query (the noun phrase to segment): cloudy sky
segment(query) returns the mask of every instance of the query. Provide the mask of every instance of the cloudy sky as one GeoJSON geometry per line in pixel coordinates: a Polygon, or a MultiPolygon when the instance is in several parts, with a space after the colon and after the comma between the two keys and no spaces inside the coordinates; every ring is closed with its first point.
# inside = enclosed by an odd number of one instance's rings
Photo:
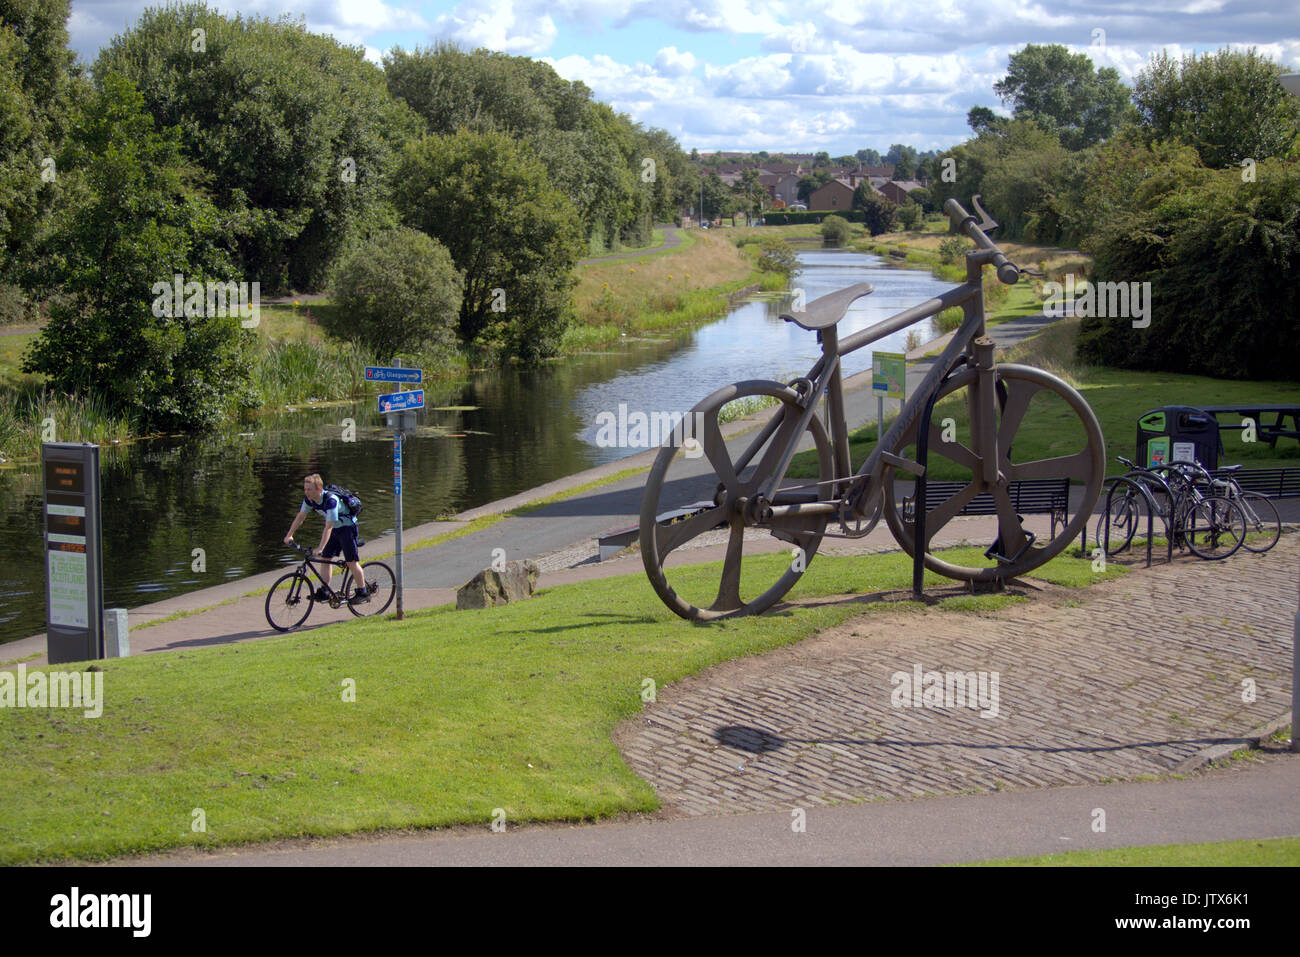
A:
{"type": "MultiPolygon", "coordinates": [[[[1114,66],[1128,84],[1152,54],[1164,48],[1173,55],[1253,46],[1279,63],[1300,69],[1300,0],[927,0],[922,4],[887,0],[603,0],[250,0],[240,4],[211,3],[227,13],[304,16],[309,28],[365,48],[374,61],[393,46],[411,47],[442,39],[545,60],[567,79],[584,81],[598,97],[645,124],[667,129],[687,149],[826,150],[835,155],[902,142],[921,149],[944,148],[968,137],[964,115],[975,104],[1002,110],[991,85],[1005,73],[1008,54],[1028,44],[1058,43],[1088,54],[1098,66],[1114,66]]],[[[69,26],[73,47],[87,60],[151,4],[142,0],[73,0],[69,26]]]]}

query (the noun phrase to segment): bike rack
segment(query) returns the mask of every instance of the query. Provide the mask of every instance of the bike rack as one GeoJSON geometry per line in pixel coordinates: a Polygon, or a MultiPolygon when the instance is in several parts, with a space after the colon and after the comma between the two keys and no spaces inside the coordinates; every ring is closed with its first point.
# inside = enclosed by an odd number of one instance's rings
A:
{"type": "MultiPolygon", "coordinates": [[[[1169,500],[1173,501],[1169,488],[1158,476],[1150,473],[1131,472],[1123,476],[1107,479],[1110,485],[1103,514],[1105,527],[1102,544],[1103,555],[1109,555],[1110,520],[1112,499],[1115,491],[1122,483],[1139,491],[1145,499],[1148,507],[1146,549],[1146,567],[1150,567],[1152,562],[1153,530],[1153,518],[1157,511],[1155,501],[1149,488],[1143,482],[1153,479],[1161,483],[1169,500]],[[1135,476],[1144,480],[1139,482],[1135,476]]],[[[1161,511],[1160,516],[1165,527],[1167,542],[1167,562],[1172,562],[1173,538],[1171,531],[1170,518],[1161,511]]]]}
{"type": "MultiPolygon", "coordinates": [[[[912,592],[915,599],[921,600],[923,592],[924,559],[926,551],[925,529],[926,519],[926,488],[928,469],[928,435],[933,409],[943,385],[963,366],[969,362],[969,356],[963,355],[958,357],[929,395],[918,426],[917,441],[917,460],[922,469],[916,480],[914,494],[915,509],[914,526],[915,542],[913,560],[912,592]]],[[[894,507],[892,503],[884,503],[884,507],[894,507]]]]}

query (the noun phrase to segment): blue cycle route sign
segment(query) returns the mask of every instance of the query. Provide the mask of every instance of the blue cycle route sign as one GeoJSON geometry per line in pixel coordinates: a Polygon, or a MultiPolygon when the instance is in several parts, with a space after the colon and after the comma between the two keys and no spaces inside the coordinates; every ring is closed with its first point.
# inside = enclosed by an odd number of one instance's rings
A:
{"type": "Polygon", "coordinates": [[[422,382],[422,370],[405,368],[389,367],[377,367],[365,366],[365,378],[369,381],[389,382],[418,383],[422,382]]]}
{"type": "Polygon", "coordinates": [[[409,410],[420,409],[424,407],[424,390],[414,390],[416,391],[400,392],[378,396],[379,408],[380,412],[395,412],[409,410]]]}

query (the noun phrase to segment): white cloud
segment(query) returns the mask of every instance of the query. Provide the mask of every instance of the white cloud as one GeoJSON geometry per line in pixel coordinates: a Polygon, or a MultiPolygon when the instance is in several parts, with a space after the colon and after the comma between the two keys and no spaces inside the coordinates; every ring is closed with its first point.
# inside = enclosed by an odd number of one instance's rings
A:
{"type": "Polygon", "coordinates": [[[452,13],[439,16],[435,22],[433,32],[440,37],[454,40],[469,48],[483,47],[515,55],[535,55],[543,53],[552,45],[558,32],[555,22],[545,11],[545,6],[524,0],[466,0],[456,7],[452,13]]]}
{"type": "Polygon", "coordinates": [[[669,46],[659,50],[655,59],[655,68],[663,76],[679,76],[693,72],[697,62],[696,57],[690,52],[679,52],[675,46],[669,46]]]}

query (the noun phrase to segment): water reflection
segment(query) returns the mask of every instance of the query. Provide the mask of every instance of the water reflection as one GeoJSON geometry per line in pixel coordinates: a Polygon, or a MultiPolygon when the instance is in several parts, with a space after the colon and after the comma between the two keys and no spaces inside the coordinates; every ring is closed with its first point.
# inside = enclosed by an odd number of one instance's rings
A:
{"type": "MultiPolygon", "coordinates": [[[[777,378],[802,372],[817,358],[816,336],[778,319],[782,303],[770,299],[741,305],[722,321],[666,339],[629,342],[624,349],[568,359],[529,371],[505,370],[458,382],[426,381],[428,408],[405,446],[404,514],[408,526],[492,501],[627,454],[628,450],[594,447],[594,415],[624,402],[632,408],[684,411],[718,386],[743,378],[777,378]]],[[[285,550],[280,542],[299,504],[302,476],[314,471],[355,491],[364,499],[363,533],[371,538],[391,529],[393,521],[391,438],[373,402],[281,411],[262,419],[256,434],[231,433],[199,440],[171,436],[102,450],[106,603],[110,606],[131,607],[276,567],[285,550]],[[356,421],[356,441],[344,441],[343,419],[356,421]],[[206,570],[197,571],[196,549],[202,549],[206,570]]],[[[0,470],[0,550],[7,560],[0,574],[0,642],[25,637],[45,628],[41,496],[37,468],[0,470]]],[[[832,250],[801,253],[804,270],[797,282],[809,300],[854,282],[872,281],[878,291],[855,304],[840,327],[852,333],[945,287],[927,274],[881,267],[876,257],[832,250]]],[[[868,367],[871,355],[864,349],[845,362],[849,374],[868,367]]],[[[901,351],[903,333],[881,347],[901,351]]],[[[305,543],[320,529],[310,525],[299,535],[305,543]]]]}

